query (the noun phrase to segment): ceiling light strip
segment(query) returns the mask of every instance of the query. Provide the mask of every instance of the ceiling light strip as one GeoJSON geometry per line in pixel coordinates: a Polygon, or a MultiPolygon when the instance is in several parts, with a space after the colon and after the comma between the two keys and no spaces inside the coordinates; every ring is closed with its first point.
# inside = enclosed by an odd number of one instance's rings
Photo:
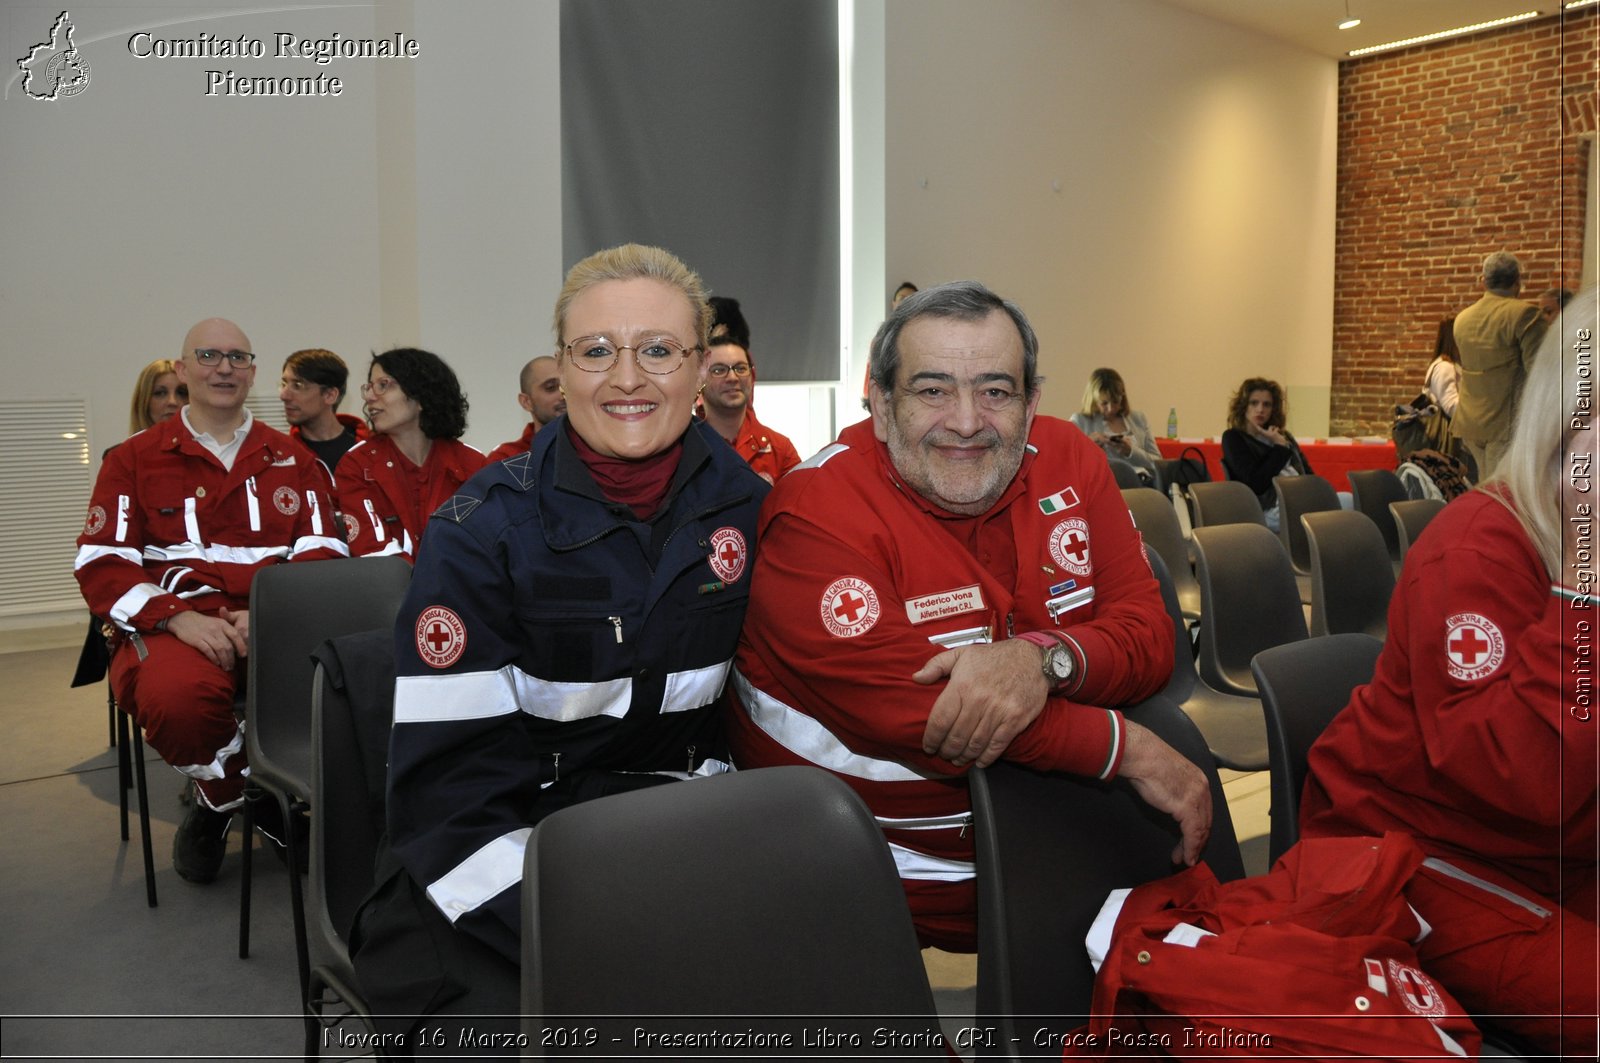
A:
{"type": "Polygon", "coordinates": [[[1469,34],[1488,29],[1528,20],[1540,16],[1540,11],[1532,10],[1520,14],[1424,35],[1384,44],[1355,49],[1346,53],[1348,57],[1356,57],[1381,51],[1399,49],[1422,43],[1469,34]]]}
{"type": "Polygon", "coordinates": [[[1565,11],[1593,5],[1600,2],[1600,0],[1569,0],[1563,6],[1565,11]]]}

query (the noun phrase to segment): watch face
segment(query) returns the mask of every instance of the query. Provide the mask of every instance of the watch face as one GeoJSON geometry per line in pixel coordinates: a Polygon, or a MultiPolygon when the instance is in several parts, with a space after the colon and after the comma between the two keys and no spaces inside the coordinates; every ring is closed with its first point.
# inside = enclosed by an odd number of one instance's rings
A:
{"type": "Polygon", "coordinates": [[[1069,651],[1063,646],[1057,646],[1046,651],[1045,664],[1047,674],[1058,682],[1069,678],[1072,673],[1073,661],[1069,651]]]}

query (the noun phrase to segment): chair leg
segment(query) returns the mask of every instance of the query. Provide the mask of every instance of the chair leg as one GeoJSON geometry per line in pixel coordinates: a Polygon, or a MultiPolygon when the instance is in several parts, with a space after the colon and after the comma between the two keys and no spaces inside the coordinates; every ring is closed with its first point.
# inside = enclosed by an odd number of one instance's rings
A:
{"type": "Polygon", "coordinates": [[[254,818],[251,800],[247,799],[243,802],[241,815],[242,833],[241,876],[239,922],[239,943],[238,954],[241,959],[248,958],[249,948],[254,830],[254,818]]]}
{"type": "Polygon", "coordinates": [[[121,733],[121,742],[115,744],[118,751],[118,779],[121,841],[129,841],[128,811],[128,792],[132,785],[133,768],[129,732],[131,722],[126,715],[119,713],[115,725],[121,733]]]}
{"type": "Polygon", "coordinates": [[[154,908],[158,905],[154,871],[144,750],[140,728],[135,724],[130,727],[131,743],[124,743],[124,748],[131,744],[133,765],[137,786],[137,793],[148,907],[154,908]]]}
{"type": "Polygon", "coordinates": [[[289,880],[301,999],[308,1000],[309,978],[309,957],[303,883],[298,862],[296,833],[298,829],[299,812],[307,811],[310,807],[304,802],[299,800],[291,801],[285,795],[279,799],[283,809],[287,847],[286,862],[289,880]]]}
{"type": "Polygon", "coordinates": [[[117,710],[114,696],[111,690],[109,679],[107,685],[108,727],[108,745],[114,749],[118,744],[117,735],[117,710]]]}

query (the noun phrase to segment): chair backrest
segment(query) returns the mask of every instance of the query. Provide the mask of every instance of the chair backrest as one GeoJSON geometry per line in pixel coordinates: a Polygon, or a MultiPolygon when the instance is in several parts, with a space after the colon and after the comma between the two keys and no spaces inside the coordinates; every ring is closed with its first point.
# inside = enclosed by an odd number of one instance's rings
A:
{"type": "Polygon", "coordinates": [[[1230,480],[1197,483],[1190,486],[1189,490],[1194,512],[1194,528],[1243,523],[1266,527],[1265,516],[1260,503],[1255,494],[1242,482],[1230,480]]]}
{"type": "Polygon", "coordinates": [[[1387,469],[1351,470],[1348,474],[1355,510],[1365,513],[1378,526],[1392,560],[1400,560],[1400,552],[1396,527],[1388,507],[1391,502],[1407,500],[1410,496],[1395,472],[1387,469]]]}
{"type": "MultiPolygon", "coordinates": [[[[1083,948],[1085,936],[1111,889],[1131,887],[1174,872],[1170,857],[1179,837],[1176,822],[1146,805],[1125,781],[1106,783],[1071,775],[1038,772],[1004,761],[968,773],[973,803],[979,917],[977,1026],[998,1028],[993,1049],[979,1054],[1036,1057],[1038,1029],[1061,1033],[1087,1021],[1095,974],[1083,948]]],[[[1211,783],[1213,826],[1203,858],[1222,881],[1244,877],[1243,863],[1215,765],[1200,732],[1175,704],[1160,695],[1126,711],[1127,718],[1143,724],[1202,769],[1211,783]]]]}
{"type": "Polygon", "coordinates": [[[1259,651],[1286,642],[1304,639],[1308,635],[1294,571],[1278,538],[1260,524],[1230,524],[1197,528],[1194,533],[1203,615],[1199,647],[1199,674],[1206,684],[1223,693],[1251,697],[1257,695],[1249,663],[1259,651]]]}
{"type": "Polygon", "coordinates": [[[1306,513],[1341,509],[1338,496],[1331,483],[1322,477],[1314,475],[1274,476],[1280,515],[1280,537],[1297,573],[1307,574],[1311,572],[1309,547],[1300,517],[1306,513]]]}
{"type": "Polygon", "coordinates": [[[1322,635],[1359,632],[1380,639],[1386,638],[1388,608],[1395,584],[1393,565],[1380,533],[1364,512],[1337,510],[1305,514],[1303,520],[1310,545],[1312,565],[1312,635],[1322,635]]]}
{"type": "Polygon", "coordinates": [[[1108,457],[1108,461],[1113,477],[1119,488],[1136,488],[1145,486],[1144,482],[1140,477],[1136,468],[1129,462],[1113,457],[1108,457]]]}
{"type": "Polygon", "coordinates": [[[410,577],[410,564],[393,555],[272,565],[258,571],[251,586],[246,744],[253,777],[270,787],[300,798],[309,795],[312,769],[312,655],[325,639],[393,625],[410,577]]]}
{"type": "Polygon", "coordinates": [[[313,963],[348,962],[347,937],[359,905],[374,884],[374,861],[385,824],[387,749],[393,711],[394,658],[392,629],[386,628],[331,639],[317,650],[314,674],[313,712],[315,737],[311,799],[311,848],[308,887],[308,938],[313,963]]]}
{"type": "Polygon", "coordinates": [[[1447,505],[1442,498],[1423,498],[1391,502],[1388,507],[1395,522],[1400,551],[1402,558],[1427,525],[1447,505]]]}
{"type": "Polygon", "coordinates": [[[1174,504],[1166,495],[1143,488],[1130,488],[1122,490],[1122,495],[1148,551],[1161,557],[1184,614],[1194,619],[1199,617],[1199,590],[1189,560],[1189,551],[1174,504]]]}
{"type": "Polygon", "coordinates": [[[1353,690],[1372,680],[1383,643],[1364,634],[1341,634],[1314,638],[1273,648],[1258,654],[1252,664],[1265,709],[1270,767],[1270,859],[1275,862],[1298,838],[1298,805],[1305,782],[1308,750],[1336,714],[1349,702],[1353,690]]]}
{"type": "Polygon", "coordinates": [[[881,831],[859,797],[840,779],[818,768],[787,766],[743,771],[604,797],[554,812],[536,826],[527,844],[522,894],[523,932],[522,1004],[525,1030],[556,1027],[565,1017],[585,1016],[577,1026],[598,1028],[601,1046],[614,1031],[632,1045],[634,1028],[704,1030],[706,1019],[667,1017],[723,1015],[740,1029],[798,1034],[804,1028],[868,1036],[876,1026],[922,1036],[911,1055],[944,1060],[937,1013],[901,884],[881,831]]]}
{"type": "Polygon", "coordinates": [[[1149,562],[1159,584],[1164,605],[1173,628],[1173,672],[1161,694],[1180,704],[1193,689],[1197,681],[1193,658],[1193,647],[1173,583],[1166,565],[1160,554],[1154,551],[1148,551],[1149,562]]]}

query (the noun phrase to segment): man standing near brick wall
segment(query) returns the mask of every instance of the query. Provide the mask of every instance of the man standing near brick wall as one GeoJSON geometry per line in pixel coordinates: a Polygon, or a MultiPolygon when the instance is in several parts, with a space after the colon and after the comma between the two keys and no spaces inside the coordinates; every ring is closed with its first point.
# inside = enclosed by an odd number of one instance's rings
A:
{"type": "Polygon", "coordinates": [[[1467,443],[1477,464],[1480,481],[1489,477],[1500,460],[1511,432],[1516,401],[1546,325],[1538,306],[1518,299],[1522,283],[1520,263],[1512,253],[1502,251],[1487,255],[1482,265],[1482,282],[1486,294],[1456,316],[1454,329],[1461,360],[1458,407],[1452,425],[1457,436],[1467,443]]]}

